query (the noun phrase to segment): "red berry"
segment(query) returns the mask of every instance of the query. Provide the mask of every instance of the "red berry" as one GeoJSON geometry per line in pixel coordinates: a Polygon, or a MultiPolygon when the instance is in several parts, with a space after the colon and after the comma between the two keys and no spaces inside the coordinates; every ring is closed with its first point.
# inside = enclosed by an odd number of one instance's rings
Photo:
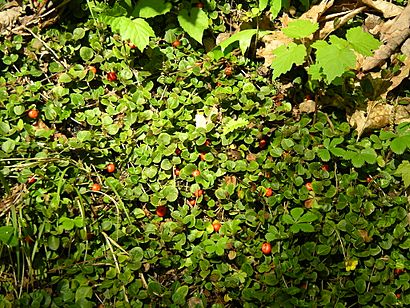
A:
{"type": "Polygon", "coordinates": [[[111,164],[108,164],[106,168],[107,172],[112,173],[115,171],[115,165],[113,163],[109,163],[111,164]]]}
{"type": "Polygon", "coordinates": [[[36,109],[32,109],[28,111],[28,117],[32,119],[36,119],[39,115],[39,111],[36,109]]]}
{"type": "Polygon", "coordinates": [[[231,66],[227,66],[224,71],[225,75],[229,77],[230,76],[232,75],[232,68],[231,66]]]}
{"type": "Polygon", "coordinates": [[[215,221],[212,225],[215,232],[219,232],[219,231],[221,227],[221,223],[217,221],[215,221]]]}
{"type": "Polygon", "coordinates": [[[196,202],[196,200],[195,199],[192,199],[188,200],[189,205],[194,206],[195,206],[196,202]]]}
{"type": "Polygon", "coordinates": [[[196,177],[200,175],[200,171],[199,170],[195,170],[192,172],[192,176],[195,177],[196,177]]]}
{"type": "Polygon", "coordinates": [[[107,77],[108,81],[115,81],[117,80],[117,76],[115,72],[114,71],[110,71],[112,72],[107,73],[107,77]]]}
{"type": "Polygon", "coordinates": [[[101,189],[101,185],[97,183],[94,183],[92,186],[91,190],[94,191],[100,191],[101,189]]]}
{"type": "Polygon", "coordinates": [[[205,142],[205,146],[209,147],[212,143],[211,142],[208,138],[205,142]]]}
{"type": "Polygon", "coordinates": [[[179,156],[180,155],[182,151],[178,148],[176,148],[175,153],[175,154],[179,156]]]}
{"type": "Polygon", "coordinates": [[[261,139],[259,142],[259,147],[260,149],[264,149],[266,147],[267,143],[268,142],[264,139],[261,139]]]}
{"type": "Polygon", "coordinates": [[[369,176],[369,177],[366,178],[366,182],[369,183],[373,181],[373,178],[369,176]]]}
{"type": "Polygon", "coordinates": [[[199,197],[203,195],[203,190],[199,189],[194,192],[195,197],[199,198],[199,197]]]}
{"type": "Polygon", "coordinates": [[[135,49],[137,46],[134,44],[130,42],[129,41],[128,45],[131,49],[135,49]]]}
{"type": "Polygon", "coordinates": [[[398,268],[394,269],[394,274],[396,275],[400,275],[404,273],[406,271],[403,269],[398,268]]]}
{"type": "Polygon", "coordinates": [[[180,174],[180,169],[176,168],[175,167],[174,172],[175,176],[179,176],[180,174]]]}
{"type": "Polygon", "coordinates": [[[38,180],[34,177],[36,176],[30,176],[32,177],[28,178],[27,182],[28,184],[32,184],[36,182],[38,180]]]}
{"type": "Polygon", "coordinates": [[[396,296],[397,299],[400,299],[401,297],[401,293],[397,293],[396,296]]]}
{"type": "Polygon", "coordinates": [[[156,213],[159,217],[163,217],[165,216],[167,212],[167,208],[164,206],[158,206],[156,209],[156,213]]]}
{"type": "Polygon", "coordinates": [[[313,183],[309,182],[305,184],[305,187],[310,191],[314,190],[313,189],[312,184],[313,183]]]}
{"type": "Polygon", "coordinates": [[[199,156],[202,161],[205,161],[205,153],[200,153],[199,156]]]}
{"type": "Polygon", "coordinates": [[[264,254],[267,255],[271,253],[271,244],[266,242],[262,244],[262,248],[261,249],[264,254]]]}
{"type": "Polygon", "coordinates": [[[200,2],[199,2],[195,4],[196,7],[200,9],[203,9],[204,8],[204,4],[200,2]]]}
{"type": "Polygon", "coordinates": [[[267,197],[268,197],[272,196],[273,192],[274,191],[270,188],[266,188],[265,195],[267,197]]]}
{"type": "Polygon", "coordinates": [[[321,169],[324,171],[329,171],[329,165],[325,164],[323,165],[322,165],[321,169]]]}
{"type": "Polygon", "coordinates": [[[176,48],[180,46],[181,44],[180,40],[175,40],[172,44],[172,46],[176,48]]]}

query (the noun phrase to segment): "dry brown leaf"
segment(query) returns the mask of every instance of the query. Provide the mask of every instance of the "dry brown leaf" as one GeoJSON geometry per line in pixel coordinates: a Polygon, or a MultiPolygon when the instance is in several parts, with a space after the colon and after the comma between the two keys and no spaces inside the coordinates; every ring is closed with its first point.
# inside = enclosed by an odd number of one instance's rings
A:
{"type": "Polygon", "coordinates": [[[358,230],[358,232],[360,236],[364,241],[365,242],[367,243],[372,241],[372,237],[370,237],[367,230],[358,230]]]}
{"type": "Polygon", "coordinates": [[[19,6],[13,6],[6,9],[4,11],[0,12],[0,32],[4,31],[8,28],[12,27],[17,20],[20,16],[23,9],[19,6]]]}
{"type": "Polygon", "coordinates": [[[344,25],[350,20],[360,13],[364,11],[367,7],[363,6],[362,7],[352,10],[346,13],[344,16],[340,17],[336,20],[327,21],[321,28],[319,32],[319,38],[322,39],[326,38],[328,35],[337,29],[344,25]]]}
{"type": "Polygon", "coordinates": [[[305,100],[305,101],[299,104],[299,108],[300,112],[305,113],[312,113],[316,111],[316,105],[315,101],[311,100],[305,100]]]}
{"type": "Polygon", "coordinates": [[[326,10],[327,10],[333,5],[334,1],[332,0],[322,0],[320,4],[312,6],[308,11],[301,15],[300,19],[310,20],[311,21],[316,23],[326,10]]]}
{"type": "Polygon", "coordinates": [[[368,32],[373,35],[377,35],[380,31],[380,29],[383,24],[383,22],[382,18],[376,15],[372,14],[367,14],[367,16],[364,22],[364,31],[368,32]]]}
{"type": "Polygon", "coordinates": [[[399,74],[395,76],[390,80],[392,84],[382,96],[382,98],[386,98],[387,94],[401,84],[401,82],[409,76],[410,70],[410,58],[407,58],[405,62],[404,60],[404,65],[401,69],[399,74]]]}
{"type": "Polygon", "coordinates": [[[381,29],[381,40],[386,43],[380,46],[378,50],[376,50],[373,56],[366,58],[363,64],[362,71],[368,71],[384,63],[392,54],[410,35],[410,4],[408,4],[401,14],[394,19],[389,22],[386,22],[381,29]]]}
{"type": "Polygon", "coordinates": [[[408,57],[410,57],[410,38],[409,38],[402,44],[401,49],[400,51],[405,55],[408,57]]]}
{"type": "Polygon", "coordinates": [[[394,17],[400,14],[403,10],[403,8],[392,3],[385,1],[379,0],[375,1],[369,0],[362,0],[363,3],[376,10],[382,13],[383,13],[384,18],[389,18],[394,17]]]}
{"type": "Polygon", "coordinates": [[[410,122],[410,106],[401,106],[401,105],[394,107],[394,106],[373,101],[369,101],[366,110],[356,110],[348,119],[350,126],[355,127],[358,134],[358,140],[362,133],[367,129],[380,129],[387,126],[391,124],[399,124],[405,122],[410,122]]]}

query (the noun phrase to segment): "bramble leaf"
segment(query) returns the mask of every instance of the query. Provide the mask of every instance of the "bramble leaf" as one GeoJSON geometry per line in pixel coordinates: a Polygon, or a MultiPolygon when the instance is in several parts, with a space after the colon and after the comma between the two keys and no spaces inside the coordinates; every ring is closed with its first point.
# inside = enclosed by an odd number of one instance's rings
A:
{"type": "Polygon", "coordinates": [[[277,78],[282,74],[288,72],[292,68],[293,64],[299,65],[303,64],[306,53],[306,48],[303,44],[298,45],[294,43],[291,43],[287,46],[283,45],[277,48],[273,52],[275,56],[276,56],[271,65],[274,70],[273,74],[273,78],[277,78]]]}
{"type": "Polygon", "coordinates": [[[348,30],[346,36],[347,41],[348,41],[353,49],[359,53],[366,56],[371,56],[373,51],[377,49],[381,44],[381,43],[370,34],[363,31],[361,27],[357,27],[348,30]]]}
{"type": "MultiPolygon", "coordinates": [[[[219,45],[222,49],[223,50],[229,46],[231,44],[237,41],[239,42],[239,46],[243,55],[246,51],[250,45],[250,44],[252,37],[259,31],[256,29],[248,29],[236,33],[227,39],[221,42],[219,45]]],[[[271,32],[270,31],[263,31],[258,33],[260,38],[261,37],[271,32]]]]}
{"type": "Polygon", "coordinates": [[[271,0],[270,3],[271,20],[277,17],[282,7],[282,0],[271,0]]]}
{"type": "Polygon", "coordinates": [[[409,187],[410,185],[410,162],[406,160],[405,160],[398,166],[396,171],[395,174],[396,175],[401,175],[402,179],[403,179],[405,188],[409,187]]]}
{"type": "Polygon", "coordinates": [[[194,39],[202,45],[202,38],[204,30],[208,28],[208,17],[206,13],[201,9],[195,7],[189,11],[185,9],[181,10],[178,16],[178,20],[181,27],[185,31],[194,39]]]}
{"type": "Polygon", "coordinates": [[[284,34],[291,38],[303,38],[308,36],[315,32],[318,28],[318,24],[316,23],[312,23],[311,21],[307,20],[296,20],[291,22],[290,22],[287,27],[282,30],[284,34]]]}
{"type": "Polygon", "coordinates": [[[167,13],[171,10],[172,6],[171,2],[166,2],[162,0],[154,0],[156,1],[148,0],[139,0],[132,13],[132,16],[136,17],[145,18],[151,18],[159,15],[163,15],[167,13]]]}
{"type": "Polygon", "coordinates": [[[331,45],[324,41],[318,41],[311,45],[316,49],[316,59],[317,63],[322,67],[327,82],[331,83],[335,78],[340,76],[349,69],[354,68],[356,61],[356,57],[353,51],[346,47],[348,43],[344,40],[331,35],[331,45]]]}

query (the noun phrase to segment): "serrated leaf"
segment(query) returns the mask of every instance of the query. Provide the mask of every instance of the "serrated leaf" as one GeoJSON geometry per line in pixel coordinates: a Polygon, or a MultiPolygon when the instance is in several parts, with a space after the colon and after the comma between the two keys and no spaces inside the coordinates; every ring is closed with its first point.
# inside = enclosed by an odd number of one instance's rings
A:
{"type": "Polygon", "coordinates": [[[147,22],[143,19],[132,19],[122,16],[120,17],[112,18],[110,23],[112,30],[118,32],[124,40],[130,40],[131,43],[135,44],[141,52],[149,43],[149,38],[156,36],[153,30],[147,22]]]}
{"type": "MultiPolygon", "coordinates": [[[[239,42],[239,46],[242,53],[244,55],[250,44],[252,37],[259,31],[256,29],[248,29],[236,33],[234,34],[230,37],[225,40],[221,41],[219,45],[222,49],[222,50],[226,49],[229,45],[237,41],[239,42]]],[[[262,31],[258,33],[259,37],[266,35],[267,34],[271,32],[269,31],[262,31]]]]}
{"type": "Polygon", "coordinates": [[[399,137],[395,137],[397,138],[393,139],[390,145],[391,149],[395,154],[399,154],[399,155],[404,153],[408,145],[408,140],[407,136],[401,136],[399,137]]]}
{"type": "Polygon", "coordinates": [[[303,44],[298,45],[294,43],[291,43],[287,46],[283,45],[277,48],[273,52],[275,56],[271,66],[274,70],[273,74],[273,78],[277,78],[282,74],[287,72],[291,69],[294,64],[299,65],[303,64],[306,53],[306,48],[303,44]]]}
{"type": "Polygon", "coordinates": [[[159,15],[163,15],[167,13],[171,10],[172,6],[171,2],[166,2],[162,0],[140,0],[135,7],[131,15],[135,17],[146,18],[151,18],[159,15]]]}
{"type": "Polygon", "coordinates": [[[291,215],[295,221],[298,221],[299,219],[302,215],[304,211],[302,208],[295,208],[290,211],[291,215]]]}
{"type": "Polygon", "coordinates": [[[356,61],[356,57],[354,53],[351,49],[344,47],[343,43],[337,38],[335,37],[331,40],[332,44],[329,44],[323,41],[318,41],[311,45],[316,49],[316,62],[322,67],[327,83],[331,83],[335,78],[340,76],[349,69],[354,68],[356,61]]]}
{"type": "Polygon", "coordinates": [[[355,27],[347,31],[346,38],[349,43],[354,50],[363,55],[367,56],[371,56],[373,51],[379,48],[379,46],[382,44],[370,34],[363,31],[361,27],[355,27]]]}
{"type": "Polygon", "coordinates": [[[362,150],[360,154],[367,163],[372,164],[376,163],[377,159],[377,155],[376,151],[372,148],[366,148],[362,150]]]}
{"type": "Polygon", "coordinates": [[[315,215],[315,214],[311,212],[308,212],[302,216],[298,221],[298,222],[303,223],[313,222],[314,221],[318,219],[317,215],[315,215]]]}
{"type": "Polygon", "coordinates": [[[270,6],[271,18],[272,20],[277,17],[282,7],[282,0],[271,0],[270,2],[270,6]]]}
{"type": "Polygon", "coordinates": [[[178,21],[183,30],[188,33],[191,37],[201,44],[202,44],[202,38],[204,30],[208,28],[208,17],[206,13],[201,9],[195,7],[189,11],[185,9],[181,10],[178,16],[178,21]]]}
{"type": "Polygon", "coordinates": [[[303,38],[308,36],[314,33],[318,28],[318,24],[316,23],[312,23],[311,21],[307,20],[302,20],[301,19],[290,22],[286,28],[282,29],[282,32],[286,35],[291,38],[303,38]]]}
{"type": "Polygon", "coordinates": [[[405,189],[406,188],[410,186],[410,162],[406,160],[405,160],[398,166],[396,171],[395,174],[396,175],[401,175],[404,182],[405,189]]]}
{"type": "Polygon", "coordinates": [[[319,80],[323,79],[322,69],[320,65],[316,63],[311,65],[310,65],[307,70],[308,74],[310,75],[312,80],[319,80]]]}
{"type": "Polygon", "coordinates": [[[223,129],[223,134],[225,135],[236,130],[237,129],[242,128],[248,125],[249,121],[247,119],[239,118],[237,120],[233,119],[229,120],[226,124],[223,129]]]}

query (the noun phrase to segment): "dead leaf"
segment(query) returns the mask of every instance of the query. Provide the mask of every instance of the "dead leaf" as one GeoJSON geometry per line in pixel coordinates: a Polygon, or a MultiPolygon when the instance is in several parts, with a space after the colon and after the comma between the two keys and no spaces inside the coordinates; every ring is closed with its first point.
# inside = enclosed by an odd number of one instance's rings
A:
{"type": "Polygon", "coordinates": [[[237,180],[235,176],[225,176],[225,180],[226,184],[233,184],[235,187],[237,183],[237,180]]]}
{"type": "Polygon", "coordinates": [[[389,18],[394,17],[402,13],[403,9],[403,8],[392,3],[385,1],[379,0],[375,1],[369,0],[362,0],[363,3],[372,8],[382,13],[383,13],[384,18],[389,18]]]}
{"type": "MultiPolygon", "coordinates": [[[[22,11],[22,9],[17,3],[17,6],[8,6],[8,8],[1,12],[0,13],[0,32],[4,31],[8,28],[12,27],[17,20],[20,16],[22,11]]],[[[12,1],[15,2],[17,1],[12,1]]]]}
{"type": "Polygon", "coordinates": [[[319,39],[323,39],[325,38],[331,33],[337,29],[344,25],[350,20],[354,18],[357,15],[365,10],[367,8],[364,6],[361,7],[347,12],[344,16],[340,17],[340,16],[336,19],[329,21],[326,22],[321,28],[319,32],[319,39]]]}
{"type": "Polygon", "coordinates": [[[315,101],[311,100],[305,100],[305,101],[299,104],[299,108],[300,112],[305,113],[312,113],[316,111],[316,105],[315,101]]]}
{"type": "Polygon", "coordinates": [[[249,161],[255,161],[256,159],[256,155],[252,153],[248,153],[250,154],[247,154],[246,159],[249,161]]]}
{"type": "Polygon", "coordinates": [[[400,51],[405,55],[408,57],[410,57],[410,38],[409,38],[402,44],[401,49],[400,51]]]}
{"type": "Polygon", "coordinates": [[[383,24],[383,22],[382,18],[376,15],[372,14],[367,14],[367,16],[364,22],[364,31],[368,32],[373,35],[377,35],[380,31],[380,29],[383,24]]]}
{"type": "Polygon", "coordinates": [[[360,236],[364,241],[364,242],[368,243],[372,241],[372,237],[370,237],[367,230],[358,230],[358,232],[360,236]]]}
{"type": "Polygon", "coordinates": [[[380,31],[382,41],[386,43],[380,46],[378,50],[376,50],[373,56],[366,58],[363,64],[362,71],[368,71],[374,68],[383,64],[404,41],[407,40],[410,35],[410,2],[402,12],[402,13],[392,20],[384,24],[380,31]]]}
{"type": "Polygon", "coordinates": [[[324,13],[327,10],[333,5],[334,1],[332,0],[322,0],[320,4],[312,6],[308,11],[301,15],[300,19],[309,20],[315,23],[318,22],[319,19],[324,13]]]}
{"type": "Polygon", "coordinates": [[[410,70],[410,59],[409,57],[404,61],[404,65],[401,69],[399,74],[391,78],[390,80],[392,84],[382,96],[382,98],[386,98],[387,94],[401,84],[401,82],[409,76],[410,70]]]}

